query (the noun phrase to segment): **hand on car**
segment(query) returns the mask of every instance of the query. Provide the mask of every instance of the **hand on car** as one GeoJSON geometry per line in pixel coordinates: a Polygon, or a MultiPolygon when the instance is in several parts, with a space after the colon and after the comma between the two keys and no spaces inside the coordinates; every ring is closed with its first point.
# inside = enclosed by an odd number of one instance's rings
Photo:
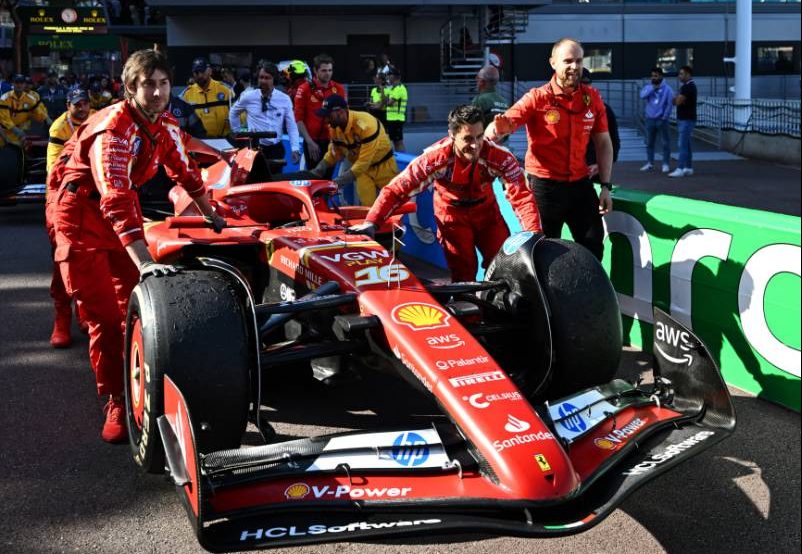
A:
{"type": "Polygon", "coordinates": [[[227,222],[224,218],[214,212],[211,216],[204,216],[204,219],[206,222],[212,229],[217,234],[221,233],[223,229],[227,227],[227,222]]]}
{"type": "Polygon", "coordinates": [[[376,227],[373,223],[369,222],[363,222],[363,223],[351,226],[346,229],[347,234],[361,234],[369,236],[371,238],[375,238],[376,227]]]}
{"type": "Polygon", "coordinates": [[[167,264],[162,264],[151,261],[147,261],[142,263],[139,267],[140,277],[140,282],[149,276],[161,277],[175,274],[179,271],[177,267],[167,264]]]}
{"type": "Polygon", "coordinates": [[[328,169],[328,165],[325,160],[321,160],[310,172],[317,176],[322,178],[328,169]]]}

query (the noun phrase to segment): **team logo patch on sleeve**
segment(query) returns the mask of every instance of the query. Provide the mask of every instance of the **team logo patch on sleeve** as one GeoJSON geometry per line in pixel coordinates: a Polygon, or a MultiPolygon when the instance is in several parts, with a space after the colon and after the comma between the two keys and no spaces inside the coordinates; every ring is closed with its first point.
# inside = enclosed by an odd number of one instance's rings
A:
{"type": "Polygon", "coordinates": [[[221,92],[217,94],[218,101],[219,100],[224,100],[225,98],[225,94],[222,92],[221,92]]]}

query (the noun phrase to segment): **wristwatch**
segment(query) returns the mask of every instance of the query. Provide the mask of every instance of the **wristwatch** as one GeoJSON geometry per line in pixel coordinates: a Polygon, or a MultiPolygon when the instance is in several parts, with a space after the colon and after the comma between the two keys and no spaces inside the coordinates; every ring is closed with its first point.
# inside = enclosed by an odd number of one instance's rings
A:
{"type": "Polygon", "coordinates": [[[611,183],[607,182],[601,182],[599,183],[602,189],[606,188],[607,190],[612,191],[613,187],[611,183]]]}

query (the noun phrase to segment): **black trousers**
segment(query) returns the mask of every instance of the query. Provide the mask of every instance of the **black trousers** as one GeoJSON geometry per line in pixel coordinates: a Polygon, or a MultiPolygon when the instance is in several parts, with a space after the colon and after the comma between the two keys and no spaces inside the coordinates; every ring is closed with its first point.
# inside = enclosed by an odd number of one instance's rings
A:
{"type": "MultiPolygon", "coordinates": [[[[311,160],[306,140],[304,143],[304,150],[307,167],[310,170],[314,168],[325,155],[328,150],[330,140],[316,140],[315,142],[320,149],[320,159],[313,161],[311,160]]],[[[329,167],[324,176],[325,179],[331,179],[334,167],[329,167]]]]}
{"type": "Polygon", "coordinates": [[[563,182],[540,178],[529,175],[528,179],[536,199],[545,236],[552,238],[560,238],[564,223],[568,226],[574,241],[586,247],[601,261],[603,254],[603,243],[604,233],[601,216],[599,212],[599,199],[589,178],[572,182],[563,182]]]}

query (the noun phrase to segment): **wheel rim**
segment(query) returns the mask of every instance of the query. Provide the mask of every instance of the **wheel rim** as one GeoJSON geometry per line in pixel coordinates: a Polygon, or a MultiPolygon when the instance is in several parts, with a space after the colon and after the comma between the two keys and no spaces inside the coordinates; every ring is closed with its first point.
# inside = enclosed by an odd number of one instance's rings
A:
{"type": "Polygon", "coordinates": [[[138,430],[142,430],[145,408],[144,396],[145,394],[145,378],[144,355],[141,320],[137,316],[132,324],[131,342],[129,356],[129,387],[131,399],[131,409],[133,422],[136,426],[138,430]]]}

